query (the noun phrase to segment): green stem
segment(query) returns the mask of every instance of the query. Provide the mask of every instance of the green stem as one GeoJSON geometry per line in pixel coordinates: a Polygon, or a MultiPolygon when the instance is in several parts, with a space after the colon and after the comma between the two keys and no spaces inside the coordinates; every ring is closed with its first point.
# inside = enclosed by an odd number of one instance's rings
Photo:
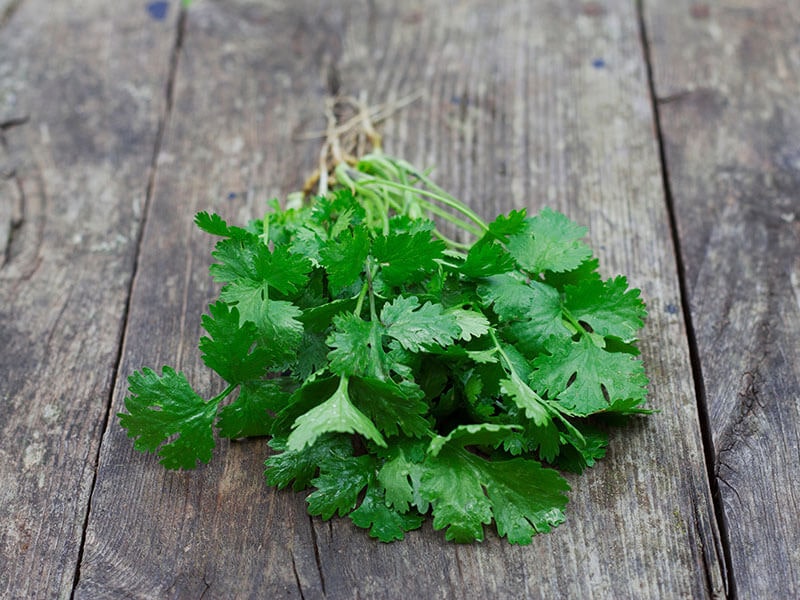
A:
{"type": "Polygon", "coordinates": [[[208,402],[217,404],[220,402],[233,392],[238,386],[238,384],[229,384],[222,392],[208,402]]]}
{"type": "Polygon", "coordinates": [[[519,375],[516,371],[508,356],[502,348],[496,335],[494,329],[490,329],[490,335],[495,345],[496,349],[505,362],[512,377],[515,377],[526,386],[536,401],[553,417],[557,418],[579,443],[586,444],[585,439],[578,429],[566,418],[562,411],[562,407],[551,401],[542,399],[519,375]]]}
{"type": "MultiPolygon", "coordinates": [[[[364,298],[369,291],[371,303],[373,303],[372,294],[372,278],[374,274],[371,267],[369,258],[369,256],[365,262],[365,272],[367,277],[359,293],[356,306],[354,312],[355,316],[360,316],[362,310],[364,298]]],[[[374,311],[374,307],[372,307],[371,312],[374,311]]]]}
{"type": "Polygon", "coordinates": [[[475,213],[465,205],[456,199],[420,188],[388,180],[381,180],[373,178],[360,181],[364,186],[373,183],[390,187],[429,197],[436,201],[457,211],[465,216],[479,227],[478,235],[489,231],[488,225],[475,213]]]}
{"type": "Polygon", "coordinates": [[[474,235],[477,237],[481,237],[484,233],[467,222],[452,215],[434,204],[419,198],[416,203],[426,210],[440,217],[453,224],[457,227],[474,235]]]}

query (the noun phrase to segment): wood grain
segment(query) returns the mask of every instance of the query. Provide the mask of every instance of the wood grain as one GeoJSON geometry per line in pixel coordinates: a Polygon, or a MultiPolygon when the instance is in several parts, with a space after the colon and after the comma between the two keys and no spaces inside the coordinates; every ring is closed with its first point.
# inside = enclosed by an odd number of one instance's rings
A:
{"type": "Polygon", "coordinates": [[[143,203],[163,99],[173,28],[171,22],[151,23],[146,13],[120,11],[101,1],[51,2],[28,0],[18,6],[0,31],[0,168],[0,310],[0,554],[0,598],[69,598],[73,585],[99,445],[114,376],[143,203]]]}
{"type": "Polygon", "coordinates": [[[796,597],[800,592],[800,523],[797,518],[800,496],[800,314],[800,116],[798,73],[800,69],[800,6],[795,2],[749,0],[699,11],[688,3],[647,2],[646,19],[651,36],[655,87],[658,96],[667,165],[684,262],[716,460],[716,471],[730,542],[733,574],[739,598],[796,597]]]}
{"type": "Polygon", "coordinates": [[[261,476],[264,441],[220,445],[213,463],[192,473],[165,473],[152,458],[137,455],[113,418],[105,434],[77,591],[77,597],[212,597],[387,598],[582,597],[649,598],[721,596],[723,587],[718,538],[712,515],[683,322],[677,311],[680,301],[637,18],[633,4],[620,0],[591,11],[581,2],[409,2],[306,2],[291,3],[220,2],[192,5],[178,65],[174,114],[167,131],[144,236],[113,410],[119,410],[125,393],[123,377],[142,365],[177,364],[198,387],[216,391],[196,353],[200,314],[215,292],[206,272],[211,241],[194,231],[190,217],[195,210],[212,208],[240,221],[259,215],[267,198],[297,188],[315,160],[315,144],[292,141],[295,134],[320,127],[323,98],[333,87],[350,94],[366,89],[373,101],[393,100],[424,89],[425,98],[392,118],[385,128],[387,150],[422,165],[436,165],[437,180],[486,215],[524,205],[534,210],[548,204],[589,225],[606,274],[624,272],[643,290],[652,311],[641,345],[652,382],[651,404],[663,412],[615,433],[608,459],[574,484],[567,523],[527,547],[512,547],[492,533],[482,545],[454,546],[427,525],[401,543],[380,545],[342,519],[326,523],[306,517],[303,495],[266,489],[261,476]]]}

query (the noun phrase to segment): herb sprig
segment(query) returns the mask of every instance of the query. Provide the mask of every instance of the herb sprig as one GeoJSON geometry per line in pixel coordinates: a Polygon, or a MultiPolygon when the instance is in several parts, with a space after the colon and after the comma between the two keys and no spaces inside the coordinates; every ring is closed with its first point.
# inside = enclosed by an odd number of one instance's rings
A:
{"type": "Polygon", "coordinates": [[[198,228],[217,237],[210,273],[222,289],[201,320],[206,334],[199,342],[203,362],[226,382],[222,392],[210,399],[192,389],[184,374],[163,366],[161,373],[145,368],[132,374],[120,421],[138,450],[156,452],[167,469],[190,469],[211,459],[216,434],[225,438],[269,436],[273,454],[266,461],[266,482],[279,488],[314,489],[307,498],[309,513],[326,519],[344,515],[382,541],[398,540],[432,514],[434,527],[456,543],[483,540],[485,525],[495,522],[498,534],[519,545],[563,522],[569,486],[557,470],[580,472],[606,454],[607,437],[601,416],[644,413],[647,378],[635,344],[646,312],[638,290],[629,288],[624,275],[603,281],[582,228],[549,208],[532,217],[518,209],[487,223],[407,162],[375,152],[352,164],[342,160],[313,202],[283,208],[274,200],[264,218],[239,228],[206,211],[195,215],[198,228]],[[454,237],[436,225],[447,222],[462,234],[454,237]]]}

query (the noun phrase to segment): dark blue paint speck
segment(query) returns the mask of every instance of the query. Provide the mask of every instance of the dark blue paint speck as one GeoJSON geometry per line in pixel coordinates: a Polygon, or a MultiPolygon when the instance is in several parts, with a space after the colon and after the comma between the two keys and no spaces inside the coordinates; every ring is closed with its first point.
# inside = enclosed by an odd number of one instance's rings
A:
{"type": "Polygon", "coordinates": [[[606,63],[604,59],[602,58],[597,58],[592,61],[592,66],[595,68],[600,69],[605,67],[606,63]]]}
{"type": "Polygon", "coordinates": [[[228,192],[227,198],[228,200],[232,200],[236,199],[237,196],[235,192],[230,192],[229,194],[228,192]]]}
{"type": "Polygon", "coordinates": [[[151,17],[156,20],[162,21],[166,18],[169,6],[168,2],[163,0],[158,1],[154,1],[147,4],[147,10],[151,17]]]}
{"type": "Polygon", "coordinates": [[[678,307],[675,305],[670,303],[666,305],[665,309],[668,314],[672,314],[673,315],[678,313],[679,311],[678,307]]]}

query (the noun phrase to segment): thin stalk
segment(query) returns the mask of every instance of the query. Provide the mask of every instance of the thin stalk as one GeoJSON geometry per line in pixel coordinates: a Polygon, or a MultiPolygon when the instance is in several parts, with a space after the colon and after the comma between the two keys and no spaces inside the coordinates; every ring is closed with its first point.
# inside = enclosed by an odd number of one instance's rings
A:
{"type": "Polygon", "coordinates": [[[442,204],[451,208],[462,214],[478,226],[481,231],[478,232],[479,235],[490,230],[488,225],[473,211],[456,199],[439,194],[425,189],[407,185],[392,181],[382,181],[373,178],[360,181],[365,185],[374,183],[407,191],[428,197],[441,203],[442,204]]]}
{"type": "Polygon", "coordinates": [[[229,384],[222,392],[208,402],[217,404],[220,402],[233,392],[239,384],[229,384]]]}
{"type": "MultiPolygon", "coordinates": [[[[368,282],[365,281],[359,293],[356,306],[353,313],[357,316],[360,316],[362,310],[364,298],[365,298],[368,288],[368,282]]],[[[366,267],[367,273],[369,270],[369,264],[367,261],[366,267]]]]}

